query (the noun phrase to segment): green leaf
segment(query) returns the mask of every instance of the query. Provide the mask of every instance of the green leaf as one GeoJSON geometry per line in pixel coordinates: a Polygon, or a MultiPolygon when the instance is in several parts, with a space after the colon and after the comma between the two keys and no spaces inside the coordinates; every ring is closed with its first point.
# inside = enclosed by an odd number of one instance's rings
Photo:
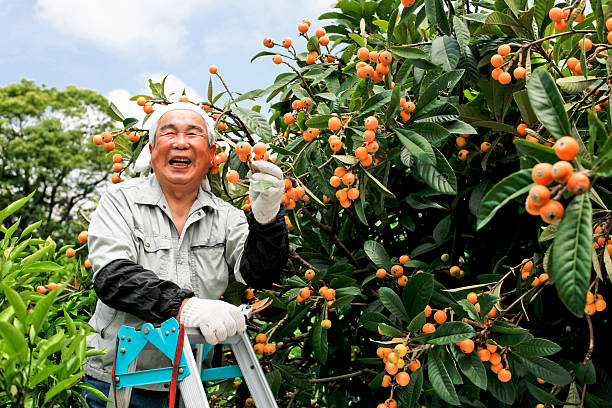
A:
{"type": "Polygon", "coordinates": [[[96,397],[106,402],[113,402],[108,398],[107,398],[105,394],[92,385],[86,382],[82,382],[78,384],[78,388],[82,389],[92,394],[96,397]]]}
{"type": "Polygon", "coordinates": [[[254,133],[264,140],[269,140],[273,138],[273,134],[271,128],[268,123],[266,118],[261,114],[257,112],[247,109],[239,107],[235,107],[231,110],[246,126],[250,133],[254,133]]]}
{"type": "Polygon", "coordinates": [[[34,388],[37,385],[44,380],[46,380],[58,371],[62,367],[61,365],[49,364],[43,368],[33,376],[30,380],[30,387],[34,388]]]}
{"type": "Polygon", "coordinates": [[[249,61],[252,62],[256,59],[260,57],[265,56],[276,55],[276,53],[274,52],[266,51],[262,51],[253,56],[252,59],[249,61]]]}
{"type": "Polygon", "coordinates": [[[556,353],[561,350],[561,347],[557,344],[549,340],[541,338],[534,338],[524,342],[516,345],[514,349],[520,353],[525,356],[534,356],[551,355],[556,353]]]}
{"type": "Polygon", "coordinates": [[[567,396],[566,405],[565,404],[563,408],[573,408],[579,405],[580,401],[580,395],[577,389],[577,387],[576,382],[572,382],[570,389],[567,396]]]}
{"type": "Polygon", "coordinates": [[[345,155],[332,155],[331,157],[341,162],[342,163],[349,165],[353,165],[358,163],[360,161],[355,156],[345,155]]]}
{"type": "Polygon", "coordinates": [[[479,316],[480,314],[481,319],[484,319],[486,315],[490,312],[493,307],[499,300],[499,296],[489,293],[482,293],[478,298],[478,303],[480,306],[480,311],[479,316]]]}
{"type": "Polygon", "coordinates": [[[26,237],[35,230],[42,224],[42,220],[40,220],[26,227],[23,231],[20,236],[20,240],[26,237]]]}
{"type": "Polygon", "coordinates": [[[363,167],[362,166],[362,171],[372,180],[373,180],[379,189],[394,198],[395,198],[395,195],[385,186],[377,179],[367,170],[363,167]]]}
{"type": "Polygon", "coordinates": [[[543,390],[537,386],[525,380],[524,383],[527,387],[530,393],[538,402],[546,404],[563,404],[563,402],[558,400],[551,394],[543,390]]]}
{"type": "Polygon", "coordinates": [[[588,192],[574,197],[566,209],[560,224],[553,244],[551,277],[559,297],[568,309],[578,317],[583,315],[591,273],[591,249],[593,240],[592,235],[592,210],[588,192]]]}
{"type": "Polygon", "coordinates": [[[563,367],[556,363],[543,357],[533,356],[525,356],[518,352],[514,352],[513,355],[528,371],[537,377],[541,378],[546,381],[553,384],[564,385],[571,382],[571,377],[567,371],[563,367]]]}
{"type": "Polygon", "coordinates": [[[125,118],[113,102],[111,102],[107,108],[106,113],[114,120],[122,123],[125,118]]]}
{"type": "Polygon", "coordinates": [[[422,311],[413,317],[408,326],[408,331],[415,332],[421,330],[424,325],[426,322],[426,317],[424,311],[422,311]]]}
{"type": "Polygon", "coordinates": [[[392,91],[390,90],[384,90],[369,98],[363,105],[360,110],[358,117],[363,117],[368,115],[376,111],[384,105],[390,102],[392,91]]]}
{"type": "Polygon", "coordinates": [[[570,76],[556,79],[556,83],[563,92],[570,94],[577,94],[582,92],[589,88],[589,87],[599,79],[593,76],[589,76],[586,78],[583,76],[570,76]]]}
{"type": "Polygon", "coordinates": [[[387,32],[387,40],[386,42],[388,48],[390,44],[391,43],[394,30],[398,15],[399,9],[395,8],[397,9],[394,9],[390,16],[388,21],[387,32]]]}
{"type": "Polygon", "coordinates": [[[361,47],[365,47],[366,45],[366,44],[361,36],[355,33],[349,33],[348,36],[352,39],[361,47]]]}
{"type": "Polygon", "coordinates": [[[410,130],[397,128],[396,133],[397,137],[405,148],[418,159],[428,163],[432,165],[436,165],[436,156],[430,143],[422,136],[417,133],[410,130]]]}
{"type": "Polygon", "coordinates": [[[444,348],[440,347],[430,351],[427,365],[429,380],[434,390],[439,397],[451,405],[460,405],[459,399],[450,377],[443,362],[443,359],[441,353],[445,353],[444,348]]]}
{"type": "Polygon", "coordinates": [[[82,371],[74,375],[59,382],[48,391],[45,396],[44,403],[47,403],[57,395],[62,392],[74,385],[77,381],[78,382],[85,373],[85,371],[82,371]]]}
{"type": "Polygon", "coordinates": [[[380,313],[376,312],[365,312],[359,319],[359,324],[367,330],[377,332],[379,323],[384,323],[388,325],[392,325],[392,323],[387,317],[380,313]]]}
{"type": "Polygon", "coordinates": [[[434,38],[431,48],[431,61],[435,64],[441,65],[445,71],[450,71],[456,68],[461,55],[459,44],[456,39],[446,36],[434,38]]]}
{"type": "Polygon", "coordinates": [[[454,171],[446,159],[438,149],[434,148],[434,153],[436,157],[436,167],[423,161],[417,161],[416,166],[416,170],[425,183],[438,192],[445,194],[457,194],[457,180],[454,171]]]}
{"type": "Polygon", "coordinates": [[[392,289],[385,287],[381,287],[378,292],[380,299],[382,303],[392,314],[401,319],[407,322],[411,321],[402,303],[400,298],[392,289]]]}
{"type": "Polygon", "coordinates": [[[468,354],[461,352],[459,348],[451,346],[450,349],[459,367],[466,377],[475,385],[483,390],[487,390],[487,375],[485,367],[482,361],[476,352],[473,352],[468,354]]]}
{"type": "Polygon", "coordinates": [[[34,190],[27,196],[17,200],[10,204],[5,208],[0,211],[0,226],[4,220],[9,216],[20,209],[24,205],[28,202],[31,197],[35,194],[36,190],[34,190]]]}
{"type": "Polygon", "coordinates": [[[572,134],[567,113],[565,109],[563,99],[552,77],[546,70],[538,69],[533,72],[528,89],[528,94],[531,105],[538,119],[554,137],[556,139],[572,134]]]}
{"type": "Polygon", "coordinates": [[[232,105],[233,104],[246,100],[251,99],[255,99],[263,96],[267,94],[269,90],[270,89],[257,89],[244,93],[233,100],[229,100],[227,104],[226,103],[226,108],[232,105]]]}
{"type": "Polygon", "coordinates": [[[139,121],[137,118],[129,117],[131,118],[127,118],[122,121],[125,129],[128,129],[137,125],[139,121]]]}
{"type": "Polygon", "coordinates": [[[459,18],[457,16],[453,16],[453,24],[455,31],[457,41],[462,49],[468,46],[470,41],[470,33],[468,28],[464,22],[459,18]]]}
{"type": "Polygon", "coordinates": [[[327,330],[322,327],[319,320],[317,321],[314,326],[312,333],[312,344],[315,355],[320,362],[324,365],[326,361],[328,353],[327,330]]]}
{"type": "Polygon", "coordinates": [[[435,332],[430,334],[427,340],[428,344],[442,345],[455,343],[472,337],[476,334],[472,326],[466,323],[459,321],[452,321],[450,322],[446,322],[439,326],[438,327],[435,332]]]}
{"type": "Polygon", "coordinates": [[[329,120],[333,115],[316,115],[307,120],[306,123],[307,126],[312,128],[323,129],[327,129],[329,120]]]}
{"type": "Polygon", "coordinates": [[[521,113],[524,122],[528,125],[534,124],[538,120],[533,110],[529,101],[527,90],[523,89],[524,90],[517,91],[513,93],[513,97],[521,113]]]}
{"type": "Polygon", "coordinates": [[[533,183],[531,176],[531,169],[525,169],[512,174],[503,179],[489,190],[482,199],[478,214],[477,223],[477,231],[484,227],[501,207],[514,198],[526,193],[533,183]]]}
{"type": "Polygon", "coordinates": [[[442,0],[425,0],[425,9],[428,20],[433,24],[437,24],[445,34],[450,35],[450,28],[449,23],[447,18],[442,0]]]}
{"type": "Polygon", "coordinates": [[[413,317],[422,312],[423,312],[430,300],[434,289],[434,278],[432,274],[426,273],[417,273],[410,278],[403,290],[402,295],[403,303],[409,316],[413,317]]]}
{"type": "Polygon", "coordinates": [[[596,381],[596,373],[594,365],[592,360],[590,360],[586,363],[580,362],[576,363],[574,371],[576,378],[584,384],[594,384],[596,381]]]}
{"type": "Polygon", "coordinates": [[[386,113],[386,117],[389,118],[395,117],[400,107],[399,104],[401,97],[401,93],[403,92],[399,86],[396,86],[392,91],[391,97],[386,113]]]}
{"type": "Polygon", "coordinates": [[[597,164],[597,165],[593,170],[593,174],[595,174],[599,175],[603,177],[612,177],[612,157],[609,157],[603,161],[602,162],[597,164]]]}
{"type": "Polygon", "coordinates": [[[4,343],[7,347],[2,348],[4,352],[10,355],[15,354],[19,354],[25,352],[27,348],[26,340],[23,334],[16,327],[9,323],[4,321],[0,321],[0,336],[4,338],[5,342],[4,343]]]}
{"type": "Polygon", "coordinates": [[[390,337],[404,337],[405,335],[402,331],[390,325],[383,323],[382,323],[378,325],[378,326],[383,335],[390,337]]]}
{"type": "Polygon", "coordinates": [[[26,305],[21,297],[18,292],[0,282],[0,288],[4,293],[9,303],[13,308],[18,319],[23,322],[27,316],[26,305]]]}
{"type": "Polygon", "coordinates": [[[388,254],[383,245],[376,241],[370,240],[364,243],[364,250],[366,254],[378,268],[382,268],[389,271],[392,265],[392,263],[388,254]]]}
{"type": "Polygon", "coordinates": [[[608,138],[608,135],[604,125],[598,117],[592,110],[588,110],[588,115],[589,131],[592,139],[594,138],[598,146],[603,148],[608,138]]]}
{"type": "Polygon", "coordinates": [[[445,72],[437,77],[425,90],[419,98],[418,101],[418,109],[422,109],[430,102],[440,95],[443,92],[451,92],[464,74],[464,69],[452,70],[454,71],[445,72]]]}
{"type": "Polygon", "coordinates": [[[497,399],[501,402],[509,405],[513,404],[516,398],[517,394],[517,388],[514,380],[506,383],[499,381],[496,375],[489,371],[488,387],[488,391],[497,399]]]}
{"type": "Polygon", "coordinates": [[[514,139],[513,143],[519,152],[524,156],[529,156],[535,158],[539,162],[545,162],[554,163],[559,160],[553,148],[536,143],[531,142],[524,139],[514,139]]]}

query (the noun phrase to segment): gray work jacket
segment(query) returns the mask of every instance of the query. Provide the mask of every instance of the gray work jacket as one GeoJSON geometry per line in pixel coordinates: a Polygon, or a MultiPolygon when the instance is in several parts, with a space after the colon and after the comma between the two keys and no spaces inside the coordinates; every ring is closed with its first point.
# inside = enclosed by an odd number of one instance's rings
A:
{"type": "MultiPolygon", "coordinates": [[[[169,280],[183,288],[192,290],[198,298],[219,299],[226,289],[230,272],[234,273],[238,281],[245,283],[239,271],[240,260],[249,231],[245,213],[201,188],[191,208],[181,236],[174,225],[168,203],[154,174],[148,177],[136,178],[111,186],[101,199],[92,217],[88,232],[89,258],[92,264],[95,280],[98,272],[111,262],[120,259],[128,259],[154,272],[160,279],[169,280]]],[[[107,354],[88,358],[85,363],[88,375],[105,382],[110,382],[117,334],[122,324],[139,328],[146,322],[135,316],[112,308],[98,300],[95,312],[88,323],[99,332],[87,337],[87,346],[99,349],[109,348],[107,354]]],[[[154,350],[140,353],[137,370],[167,367],[171,363],[160,353],[154,350]]],[[[168,390],[167,384],[157,384],[141,388],[156,390],[168,390]]]]}

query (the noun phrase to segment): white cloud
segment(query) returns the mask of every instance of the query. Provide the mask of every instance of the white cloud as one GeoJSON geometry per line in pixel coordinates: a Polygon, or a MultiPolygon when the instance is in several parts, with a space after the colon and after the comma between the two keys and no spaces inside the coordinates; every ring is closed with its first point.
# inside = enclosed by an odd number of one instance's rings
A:
{"type": "Polygon", "coordinates": [[[198,8],[206,7],[210,0],[184,0],[178,1],[150,0],[146,2],[117,0],[96,1],[92,0],[37,0],[34,8],[36,17],[58,31],[81,39],[103,48],[120,51],[126,53],[151,54],[170,60],[184,55],[187,49],[185,45],[187,35],[186,24],[193,16],[198,8]]]}

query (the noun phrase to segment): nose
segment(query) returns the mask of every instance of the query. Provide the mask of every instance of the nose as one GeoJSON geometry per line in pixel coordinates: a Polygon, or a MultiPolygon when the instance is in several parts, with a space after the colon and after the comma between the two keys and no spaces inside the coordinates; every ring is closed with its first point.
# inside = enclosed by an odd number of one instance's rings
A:
{"type": "Polygon", "coordinates": [[[179,149],[184,149],[189,148],[188,138],[186,136],[183,132],[178,132],[174,138],[173,143],[173,147],[179,149]]]}

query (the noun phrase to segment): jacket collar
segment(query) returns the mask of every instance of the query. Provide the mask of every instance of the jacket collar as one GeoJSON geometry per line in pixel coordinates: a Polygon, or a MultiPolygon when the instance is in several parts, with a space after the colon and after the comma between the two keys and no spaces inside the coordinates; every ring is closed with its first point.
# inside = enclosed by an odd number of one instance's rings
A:
{"type": "MultiPolygon", "coordinates": [[[[139,204],[156,205],[161,206],[167,203],[167,202],[160,185],[154,173],[146,177],[146,182],[141,185],[139,189],[138,196],[134,201],[139,204]]],[[[192,210],[208,207],[217,210],[218,206],[214,199],[212,192],[203,190],[201,186],[200,186],[196,200],[192,206],[192,210]]]]}

